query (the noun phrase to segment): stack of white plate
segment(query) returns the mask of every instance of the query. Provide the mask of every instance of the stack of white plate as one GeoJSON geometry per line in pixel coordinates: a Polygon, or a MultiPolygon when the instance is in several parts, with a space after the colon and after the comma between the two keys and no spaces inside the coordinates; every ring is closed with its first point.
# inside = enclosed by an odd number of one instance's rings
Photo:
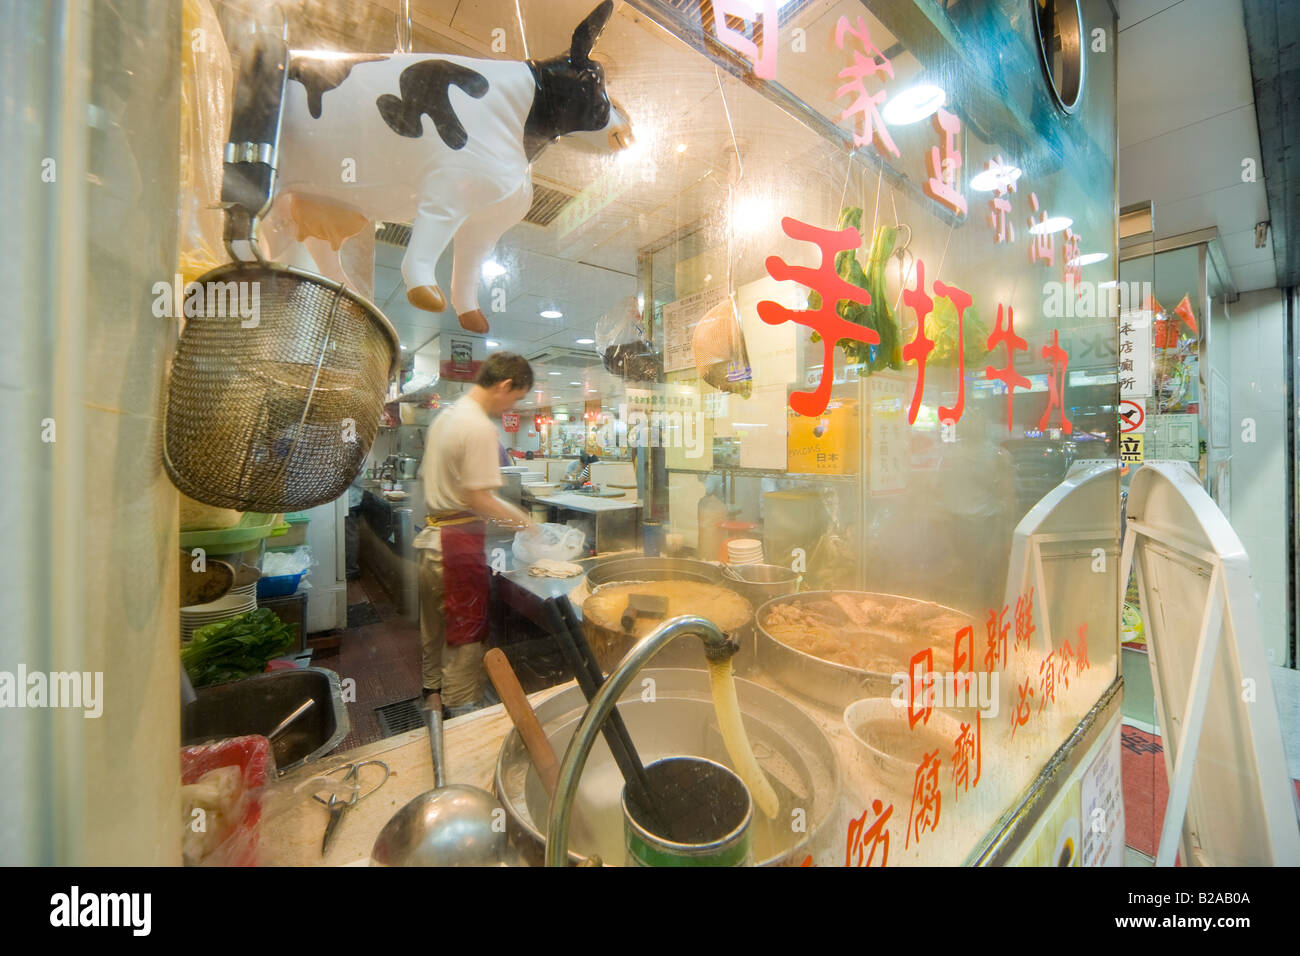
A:
{"type": "Polygon", "coordinates": [[[232,592],[211,603],[185,607],[180,610],[181,636],[183,642],[189,642],[196,630],[206,625],[226,620],[256,609],[257,605],[255,594],[237,594],[232,592]]]}
{"type": "Polygon", "coordinates": [[[727,542],[728,563],[732,565],[742,565],[759,564],[763,562],[763,554],[762,541],[755,539],[745,539],[732,539],[727,542]]]}
{"type": "MultiPolygon", "coordinates": [[[[251,583],[240,587],[233,587],[228,591],[226,596],[236,595],[256,598],[256,592],[258,583],[256,580],[251,583]]],[[[213,602],[214,604],[219,602],[213,602]]]]}

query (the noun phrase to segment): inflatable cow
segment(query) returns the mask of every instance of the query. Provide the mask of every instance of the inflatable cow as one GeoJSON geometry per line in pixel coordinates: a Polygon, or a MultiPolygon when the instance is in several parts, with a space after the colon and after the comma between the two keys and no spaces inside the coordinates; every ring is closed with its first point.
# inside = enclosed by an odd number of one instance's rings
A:
{"type": "MultiPolygon", "coordinates": [[[[296,51],[291,54],[281,125],[274,214],[288,219],[297,241],[306,244],[320,273],[344,281],[337,253],[343,241],[379,220],[414,221],[402,271],[410,303],[430,312],[443,312],[448,301],[436,283],[435,266],[449,242],[455,240],[450,302],[465,330],[485,334],[489,326],[476,298],[481,267],[502,234],[525,216],[533,200],[529,163],[560,136],[585,134],[612,151],[632,142],[627,117],[608,98],[602,68],[589,55],[613,12],[613,0],[605,0],[575,29],[568,53],[547,60],[502,61],[423,53],[376,55],[296,51]]],[[[272,250],[281,259],[285,250],[272,250]]]]}

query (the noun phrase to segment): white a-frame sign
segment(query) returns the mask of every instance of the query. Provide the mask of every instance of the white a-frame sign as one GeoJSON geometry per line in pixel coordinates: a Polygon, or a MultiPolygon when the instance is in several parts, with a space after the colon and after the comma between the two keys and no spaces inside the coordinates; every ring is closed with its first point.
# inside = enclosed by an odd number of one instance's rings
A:
{"type": "Polygon", "coordinates": [[[1130,487],[1121,571],[1124,581],[1135,566],[1147,637],[1151,673],[1170,789],[1155,865],[1172,866],[1179,849],[1183,865],[1300,865],[1300,825],[1297,821],[1297,800],[1287,767],[1267,658],[1261,639],[1248,556],[1234,531],[1186,462],[1149,462],[1134,475],[1130,487]]]}

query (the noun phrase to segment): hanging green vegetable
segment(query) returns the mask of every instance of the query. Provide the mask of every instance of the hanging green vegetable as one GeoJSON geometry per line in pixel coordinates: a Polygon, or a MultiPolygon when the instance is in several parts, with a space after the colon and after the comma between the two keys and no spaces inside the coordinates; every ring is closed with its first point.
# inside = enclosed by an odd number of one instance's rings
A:
{"type": "MultiPolygon", "coordinates": [[[[936,343],[929,359],[930,363],[940,366],[953,366],[957,365],[958,318],[956,306],[948,297],[934,296],[933,308],[926,321],[926,336],[936,343]]],[[[987,343],[989,333],[973,305],[966,308],[962,317],[961,334],[965,368],[969,371],[983,362],[988,354],[987,343]]]]}
{"type": "MultiPolygon", "coordinates": [[[[865,269],[858,259],[856,250],[843,250],[834,259],[835,272],[845,281],[867,291],[872,301],[867,306],[848,299],[839,300],[836,307],[837,314],[845,320],[875,331],[881,341],[874,346],[848,339],[841,340],[839,344],[849,362],[866,364],[870,373],[885,368],[902,369],[900,330],[888,301],[885,279],[886,269],[897,240],[898,228],[888,225],[879,225],[873,234],[865,269]]],[[[860,207],[845,207],[840,214],[838,228],[852,227],[861,234],[863,211],[860,207]]],[[[821,296],[813,291],[809,299],[811,309],[819,309],[822,304],[821,296]]],[[[820,341],[820,336],[814,333],[812,341],[820,341]]]]}

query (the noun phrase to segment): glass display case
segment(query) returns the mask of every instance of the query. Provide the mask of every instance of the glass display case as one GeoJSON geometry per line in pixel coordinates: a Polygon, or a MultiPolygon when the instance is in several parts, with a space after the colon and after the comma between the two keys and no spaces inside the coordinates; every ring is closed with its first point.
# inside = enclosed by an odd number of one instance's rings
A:
{"type": "MultiPolygon", "coordinates": [[[[476,249],[459,234],[435,266],[438,287],[456,292],[469,257],[486,331],[454,328],[454,306],[441,329],[471,340],[474,357],[510,350],[529,358],[537,379],[501,444],[546,492],[522,484],[525,511],[595,531],[616,510],[634,522],[614,552],[587,534],[580,578],[537,577],[507,548],[492,549],[494,637],[533,691],[573,676],[550,644],[545,599],[568,596],[605,671],[616,674],[635,643],[681,610],[712,620],[740,645],[734,660],[745,726],[777,803],[753,808],[754,862],[854,866],[1028,862],[1073,865],[1113,862],[1124,844],[1117,778],[1120,518],[1115,76],[1116,21],[1108,0],[917,3],[844,0],[627,0],[601,15],[589,57],[632,134],[592,145],[587,129],[529,152],[530,203],[495,246],[476,249]],[[560,489],[547,463],[585,456],[611,468],[577,491],[560,489]]],[[[570,67],[595,0],[484,0],[417,11],[415,40],[445,54],[538,62],[567,49],[570,67]]],[[[693,756],[732,764],[711,704],[704,649],[688,636],[651,661],[620,710],[644,757],[693,756]]],[[[571,850],[618,863],[624,853],[614,756],[598,746],[579,783],[571,850]]],[[[543,839],[551,809],[515,733],[503,742],[496,782],[520,846],[543,839]]],[[[289,20],[290,45],[382,55],[382,21],[313,8],[289,20]],[[373,50],[345,48],[349,34],[374,38],[373,50]]],[[[496,74],[489,85],[458,77],[434,99],[413,101],[411,135],[456,137],[447,110],[477,137],[473,109],[491,107],[496,74]]],[[[561,755],[587,705],[571,686],[538,703],[538,717],[561,755]]],[[[347,71],[321,78],[290,66],[288,91],[301,84],[327,116],[347,71]]],[[[380,268],[368,295],[406,309],[394,268],[380,268]]],[[[455,167],[464,196],[474,196],[475,172],[455,167]]],[[[406,258],[421,251],[419,215],[406,258]]],[[[231,0],[223,16],[254,16],[231,0]]]]}

